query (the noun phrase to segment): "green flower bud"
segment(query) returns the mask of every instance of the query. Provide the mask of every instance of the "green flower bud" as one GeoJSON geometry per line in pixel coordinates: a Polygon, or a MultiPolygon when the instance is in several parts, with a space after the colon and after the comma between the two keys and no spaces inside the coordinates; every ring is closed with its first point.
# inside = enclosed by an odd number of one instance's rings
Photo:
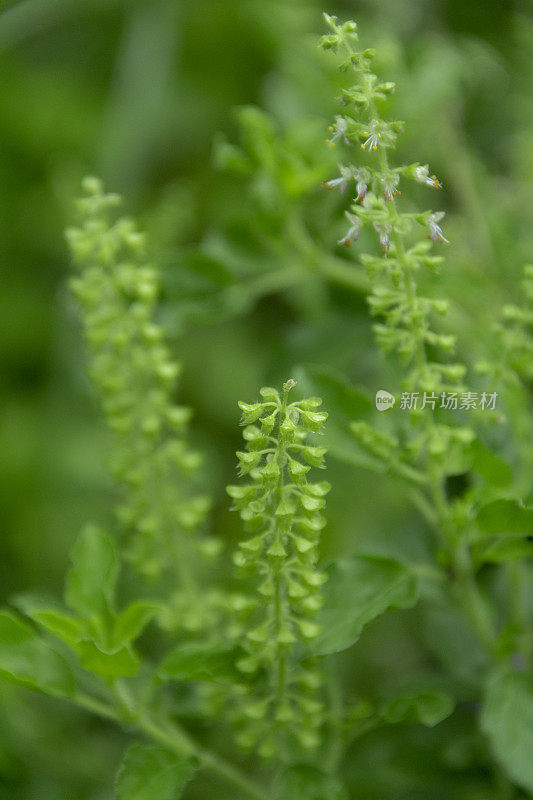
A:
{"type": "Polygon", "coordinates": [[[302,537],[294,536],[294,543],[296,548],[299,553],[306,553],[315,548],[316,544],[307,540],[302,537]]]}
{"type": "Polygon", "coordinates": [[[283,559],[287,557],[287,552],[280,540],[275,540],[272,544],[267,550],[267,555],[275,559],[283,559]]]}
{"type": "Polygon", "coordinates": [[[270,627],[268,623],[266,623],[252,630],[247,633],[247,637],[251,642],[257,643],[264,644],[267,640],[269,636],[269,629],[270,627]]]}
{"type": "Polygon", "coordinates": [[[317,623],[313,622],[309,620],[299,620],[297,624],[300,632],[303,638],[307,640],[312,640],[316,638],[321,631],[321,626],[317,623]]]}
{"type": "Polygon", "coordinates": [[[288,467],[290,474],[293,479],[297,479],[309,472],[310,467],[292,459],[289,459],[288,467]]]}
{"type": "Polygon", "coordinates": [[[237,452],[237,456],[239,460],[240,472],[241,475],[247,474],[250,470],[258,465],[261,459],[261,454],[254,452],[244,452],[240,451],[242,452],[237,452]]]}
{"type": "Polygon", "coordinates": [[[264,405],[259,403],[257,404],[249,404],[239,401],[238,405],[242,412],[242,421],[247,424],[256,421],[262,414],[264,409],[264,405]]]}
{"type": "Polygon", "coordinates": [[[322,499],[316,497],[310,496],[304,494],[300,496],[300,503],[306,510],[311,511],[316,511],[322,509],[325,505],[325,501],[322,499]]]}
{"type": "Polygon", "coordinates": [[[278,403],[280,399],[278,391],[274,388],[270,387],[262,387],[259,392],[262,397],[263,397],[265,401],[270,401],[278,403]]]}
{"type": "Polygon", "coordinates": [[[237,669],[242,672],[248,674],[253,674],[258,670],[259,666],[259,662],[255,657],[248,656],[237,661],[236,664],[237,669]]]}
{"type": "Polygon", "coordinates": [[[322,460],[327,451],[327,447],[304,447],[302,451],[303,456],[308,463],[312,466],[316,466],[318,467],[322,466],[322,460]]]}
{"type": "Polygon", "coordinates": [[[302,410],[302,420],[311,430],[315,432],[319,432],[323,423],[327,420],[327,413],[321,412],[315,412],[302,410]]]}
{"type": "Polygon", "coordinates": [[[317,408],[322,405],[322,399],[318,397],[311,397],[313,398],[308,398],[299,402],[298,405],[299,408],[306,411],[311,411],[317,408]]]}
{"type": "Polygon", "coordinates": [[[251,553],[260,553],[263,549],[263,536],[258,536],[248,540],[240,543],[239,546],[244,550],[251,553]]]}

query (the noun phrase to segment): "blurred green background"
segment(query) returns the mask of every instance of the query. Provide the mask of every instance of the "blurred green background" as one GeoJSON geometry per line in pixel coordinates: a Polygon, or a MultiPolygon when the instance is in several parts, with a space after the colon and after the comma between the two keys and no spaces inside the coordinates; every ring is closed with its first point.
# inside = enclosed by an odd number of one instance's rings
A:
{"type": "MultiPolygon", "coordinates": [[[[110,518],[111,490],[105,467],[105,434],[84,374],[84,352],[74,308],[65,285],[70,268],[62,231],[72,218],[72,203],[84,174],[99,174],[109,189],[124,194],[126,208],[149,234],[151,255],[164,271],[161,316],[184,368],[181,399],[195,408],[193,434],[208,455],[216,529],[231,542],[239,535],[228,511],[223,488],[234,473],[233,454],[239,442],[236,400],[253,400],[258,386],[286,379],[295,365],[326,364],[373,390],[383,365],[374,346],[364,298],[338,281],[311,276],[304,287],[278,276],[305,256],[287,225],[297,211],[318,246],[332,251],[343,226],[340,201],[322,190],[321,181],[334,175],[336,157],[323,145],[340,81],[334,61],[317,50],[322,10],[358,20],[364,46],[376,47],[379,74],[398,83],[393,113],[407,122],[400,157],[430,164],[446,187],[437,198],[421,190],[415,198],[421,209],[432,203],[447,210],[448,264],[434,291],[453,300],[449,326],[460,336],[462,356],[470,361],[495,346],[491,330],[502,303],[518,296],[517,282],[532,246],[531,205],[533,174],[533,21],[528,0],[353,0],[328,6],[307,0],[0,0],[0,212],[1,495],[0,591],[3,603],[16,592],[34,589],[59,594],[71,543],[85,520],[110,518]],[[257,105],[272,115],[281,146],[265,152],[251,142],[251,164],[240,175],[223,169],[212,153],[221,133],[232,143],[240,139],[235,106],[257,105]]],[[[50,800],[107,798],[125,736],[59,703],[0,686],[0,799],[50,800]]],[[[333,462],[328,554],[364,547],[407,557],[423,556],[425,543],[397,491],[354,468],[333,462]]],[[[410,730],[410,746],[422,762],[405,772],[400,751],[392,768],[387,754],[394,744],[366,740],[362,759],[383,776],[361,796],[417,800],[432,785],[434,798],[482,798],[483,781],[462,751],[453,751],[455,721],[443,735],[449,752],[425,731],[410,730]]],[[[369,637],[369,675],[386,655],[369,637]]],[[[408,665],[421,657],[406,635],[400,655],[408,665]]],[[[359,762],[353,761],[353,780],[366,787],[359,762]]],[[[244,111],[249,130],[265,123],[244,111]]],[[[398,652],[398,632],[391,628],[388,646],[398,652]]],[[[354,254],[340,254],[347,266],[354,254]]]]}

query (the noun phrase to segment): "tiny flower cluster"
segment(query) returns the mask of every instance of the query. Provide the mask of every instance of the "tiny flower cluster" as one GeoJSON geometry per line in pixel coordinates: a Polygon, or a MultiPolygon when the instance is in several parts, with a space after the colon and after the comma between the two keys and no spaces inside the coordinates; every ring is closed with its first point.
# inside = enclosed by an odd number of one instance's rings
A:
{"type": "Polygon", "coordinates": [[[449,243],[449,240],[445,237],[439,224],[438,223],[444,216],[444,212],[436,212],[430,214],[427,218],[426,223],[429,229],[429,237],[435,241],[449,243]]]}
{"type": "Polygon", "coordinates": [[[322,721],[322,704],[314,695],[322,679],[316,669],[301,663],[301,648],[319,635],[320,627],[314,619],[322,603],[320,588],[326,576],[317,569],[318,547],[321,531],[326,523],[323,511],[330,486],[327,482],[309,483],[306,477],[312,466],[322,467],[326,448],[309,444],[307,440],[310,433],[319,433],[328,415],[318,410],[322,400],[314,398],[288,403],[288,394],[295,382],[291,380],[285,383],[282,394],[270,387],[261,389],[262,401],[252,404],[240,403],[247,450],[237,453],[240,474],[251,477],[251,483],[231,486],[227,489],[251,537],[241,542],[234,561],[245,574],[254,575],[260,580],[258,591],[264,601],[253,613],[242,643],[244,654],[236,665],[243,675],[259,676],[259,681],[242,700],[242,714],[248,720],[239,737],[241,744],[251,747],[260,742],[260,751],[266,758],[274,755],[279,732],[289,728],[303,748],[313,748],[319,744],[318,730],[322,721]]]}
{"type": "Polygon", "coordinates": [[[333,125],[331,125],[329,129],[332,134],[331,138],[327,142],[328,146],[334,147],[336,142],[341,138],[347,146],[351,143],[347,136],[348,126],[347,120],[343,117],[337,114],[333,125]]]}
{"type": "Polygon", "coordinates": [[[414,179],[418,182],[422,183],[433,188],[438,189],[442,187],[441,183],[435,175],[429,176],[429,170],[428,165],[420,166],[416,165],[414,168],[413,173],[414,179]]]}
{"type": "Polygon", "coordinates": [[[343,194],[348,184],[353,179],[356,183],[356,201],[362,201],[366,195],[370,178],[370,172],[364,168],[358,169],[351,167],[346,167],[339,163],[339,177],[325,181],[323,185],[328,189],[332,190],[338,187],[343,194]]]}
{"type": "MultiPolygon", "coordinates": [[[[338,24],[335,17],[325,15],[325,20],[332,32],[323,38],[321,44],[326,49],[348,49],[349,56],[340,69],[354,69],[358,83],[343,91],[342,101],[346,107],[353,105],[355,113],[351,116],[348,112],[336,116],[330,129],[333,134],[327,143],[331,146],[342,140],[347,146],[359,141],[361,149],[374,159],[373,154],[380,150],[378,162],[374,167],[339,165],[340,177],[324,181],[324,185],[331,189],[339,187],[342,193],[353,178],[357,183],[353,204],[364,201],[370,189],[375,196],[381,195],[391,204],[386,214],[389,218],[384,226],[372,203],[350,209],[348,232],[338,240],[339,244],[349,245],[357,239],[360,229],[365,225],[373,226],[378,231],[380,248],[385,255],[389,253],[391,233],[403,231],[405,215],[399,213],[392,202],[401,194],[399,189],[400,175],[439,190],[443,186],[435,174],[430,175],[428,166],[419,164],[393,169],[388,166],[387,151],[395,147],[398,134],[403,126],[401,122],[388,122],[379,116],[376,102],[383,99],[394,90],[394,83],[380,83],[370,68],[373,56],[373,50],[356,51],[353,44],[358,40],[354,27],[338,24]],[[358,221],[352,215],[357,213],[358,221]]],[[[448,242],[439,224],[444,212],[436,212],[426,216],[422,223],[428,227],[430,239],[437,242],[448,242]]]]}

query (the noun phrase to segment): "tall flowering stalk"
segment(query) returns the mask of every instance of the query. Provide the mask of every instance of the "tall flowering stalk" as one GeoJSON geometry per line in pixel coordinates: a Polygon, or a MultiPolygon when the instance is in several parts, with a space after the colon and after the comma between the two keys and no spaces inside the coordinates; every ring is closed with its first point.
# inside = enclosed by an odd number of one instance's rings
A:
{"type": "Polygon", "coordinates": [[[160,285],[157,271],[146,263],[144,238],[132,220],[124,217],[113,219],[113,211],[122,202],[118,195],[105,193],[99,179],[87,178],[83,185],[86,194],[78,203],[82,219],[81,226],[67,230],[67,238],[78,272],[71,282],[71,288],[82,309],[84,329],[90,352],[89,372],[100,404],[113,435],[111,471],[123,488],[118,516],[130,535],[126,549],[130,559],[146,575],[160,579],[166,575],[179,578],[172,605],[166,611],[164,624],[192,629],[202,627],[210,613],[199,585],[202,555],[214,555],[218,550],[218,542],[198,535],[209,507],[209,497],[194,490],[194,479],[202,460],[201,455],[190,447],[185,437],[191,410],[174,402],[175,386],[181,367],[171,357],[164,340],[163,329],[153,320],[160,285]]]}
{"type": "Polygon", "coordinates": [[[289,730],[304,748],[315,748],[319,742],[317,730],[323,721],[322,704],[314,695],[320,684],[320,675],[314,668],[302,664],[306,646],[318,636],[320,628],[315,619],[322,604],[320,589],[326,576],[316,568],[320,533],[325,524],[323,511],[330,486],[327,482],[309,483],[306,477],[312,466],[321,467],[326,448],[307,444],[309,432],[319,433],[327,414],[317,410],[322,402],[316,397],[289,403],[289,393],[295,384],[291,379],[284,384],[281,395],[269,386],[261,390],[262,401],[252,404],[240,403],[246,450],[238,453],[240,475],[250,475],[251,483],[229,486],[228,490],[251,537],[241,542],[235,556],[237,566],[258,580],[260,600],[243,640],[246,655],[236,665],[243,675],[253,677],[253,688],[244,695],[243,714],[248,721],[240,736],[242,745],[252,747],[258,743],[261,754],[266,757],[279,755],[282,738],[289,730]]]}
{"type": "Polygon", "coordinates": [[[321,47],[345,53],[347,57],[340,66],[342,70],[354,70],[357,83],[342,91],[342,102],[346,110],[341,118],[337,115],[328,144],[334,147],[339,139],[338,131],[343,130],[342,140],[347,146],[358,145],[368,156],[362,165],[340,165],[340,177],[325,182],[328,187],[345,189],[355,182],[354,200],[346,214],[348,229],[338,243],[349,246],[358,239],[362,229],[367,226],[376,232],[384,258],[367,255],[361,257],[373,277],[383,279],[374,281],[369,302],[373,313],[384,320],[374,328],[385,350],[398,352],[411,368],[405,380],[410,388],[436,392],[445,389],[444,381],[458,381],[464,373],[463,365],[443,364],[428,358],[427,345],[436,346],[448,351],[453,348],[455,338],[436,333],[431,329],[430,318],[432,312],[445,313],[448,304],[442,300],[419,297],[414,276],[423,266],[435,270],[443,261],[442,255],[431,254],[432,243],[448,242],[441,228],[442,212],[417,212],[400,211],[397,204],[402,179],[416,181],[437,189],[442,186],[436,175],[430,175],[428,167],[417,164],[395,167],[390,163],[389,154],[395,147],[403,123],[396,121],[390,122],[381,117],[378,106],[396,88],[392,82],[380,82],[371,70],[374,50],[357,51],[354,46],[358,39],[354,22],[337,25],[336,17],[324,16],[333,33],[322,37],[321,47]],[[421,232],[417,242],[409,246],[405,241],[413,229],[421,232]]]}
{"type": "Polygon", "coordinates": [[[386,353],[395,353],[406,367],[403,385],[413,400],[408,407],[410,424],[402,429],[398,437],[374,429],[364,422],[353,423],[352,430],[363,446],[388,464],[388,468],[413,484],[418,505],[434,529],[441,550],[440,559],[449,566],[456,579],[453,590],[485,645],[493,651],[495,639],[493,614],[478,589],[469,541],[473,524],[463,498],[449,499],[446,489],[447,477],[470,468],[469,449],[475,437],[474,430],[467,424],[453,425],[442,414],[448,392],[464,392],[465,365],[438,356],[453,351],[456,337],[434,331],[432,319],[435,314],[445,314],[449,305],[446,301],[423,296],[419,293],[416,276],[423,269],[437,270],[443,261],[442,255],[432,253],[433,247],[449,244],[441,224],[445,213],[438,211],[419,212],[401,209],[398,202],[401,191],[410,180],[437,190],[442,184],[425,164],[394,166],[390,157],[396,146],[403,123],[385,119],[380,112],[381,105],[396,87],[393,83],[380,81],[371,68],[375,50],[357,50],[358,37],[355,22],[338,23],[336,18],[325,14],[325,20],[331,32],[321,38],[321,47],[342,54],[341,70],[355,74],[355,83],[342,91],[343,114],[335,119],[328,145],[335,146],[342,141],[348,150],[356,147],[364,163],[340,167],[344,186],[356,182],[352,202],[346,214],[349,228],[338,244],[350,245],[358,239],[363,228],[370,228],[376,235],[382,255],[364,254],[360,257],[373,281],[368,302],[373,315],[380,319],[374,327],[378,342],[386,353]]]}

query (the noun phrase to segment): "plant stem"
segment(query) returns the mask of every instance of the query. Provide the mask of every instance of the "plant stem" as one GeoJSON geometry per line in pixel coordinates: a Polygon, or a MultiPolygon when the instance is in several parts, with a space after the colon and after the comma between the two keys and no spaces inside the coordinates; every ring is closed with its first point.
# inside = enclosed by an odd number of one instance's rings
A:
{"type": "Polygon", "coordinates": [[[327,690],[329,695],[330,727],[330,731],[329,751],[326,760],[326,768],[329,773],[335,775],[338,770],[340,761],[343,753],[344,745],[342,730],[343,714],[341,688],[337,666],[334,657],[330,656],[327,660],[326,669],[327,690]]]}
{"type": "Polygon", "coordinates": [[[509,586],[510,602],[510,610],[511,616],[518,631],[518,648],[527,664],[532,656],[533,644],[533,636],[530,623],[526,599],[527,576],[526,565],[518,561],[511,561],[507,566],[507,573],[509,586]]]}
{"type": "MultiPolygon", "coordinates": [[[[133,723],[137,730],[181,757],[193,757],[197,759],[201,767],[214,771],[255,800],[272,800],[271,795],[251,780],[238,769],[213,752],[202,747],[185,731],[178,724],[174,723],[166,729],[146,717],[140,717],[133,723]]],[[[131,725],[131,720],[123,720],[117,710],[104,702],[83,693],[79,693],[73,699],[75,704],[103,718],[122,724],[131,725]]]]}
{"type": "MultiPolygon", "coordinates": [[[[275,502],[279,505],[283,499],[283,490],[286,466],[283,451],[281,425],[287,405],[288,391],[284,385],[282,401],[279,417],[278,443],[276,455],[280,473],[275,502]]],[[[286,655],[284,646],[278,643],[276,658],[276,672],[275,683],[276,703],[278,711],[282,704],[285,694],[286,670],[286,655]]],[[[278,568],[274,577],[275,592],[274,599],[274,611],[276,634],[278,636],[283,625],[285,593],[285,581],[278,568]]]]}
{"type": "Polygon", "coordinates": [[[292,212],[287,223],[287,230],[291,244],[312,269],[333,282],[350,289],[360,294],[367,294],[370,288],[370,283],[366,275],[356,271],[349,263],[339,258],[333,257],[326,253],[314,242],[298,214],[292,212]]]}
{"type": "Polygon", "coordinates": [[[476,582],[472,567],[472,560],[468,546],[461,539],[461,533],[450,519],[450,509],[441,478],[433,470],[431,489],[433,504],[437,512],[437,518],[442,537],[451,555],[454,572],[457,580],[456,584],[458,599],[480,640],[484,645],[489,653],[494,654],[495,650],[495,632],[491,612],[480,591],[476,582]]]}

